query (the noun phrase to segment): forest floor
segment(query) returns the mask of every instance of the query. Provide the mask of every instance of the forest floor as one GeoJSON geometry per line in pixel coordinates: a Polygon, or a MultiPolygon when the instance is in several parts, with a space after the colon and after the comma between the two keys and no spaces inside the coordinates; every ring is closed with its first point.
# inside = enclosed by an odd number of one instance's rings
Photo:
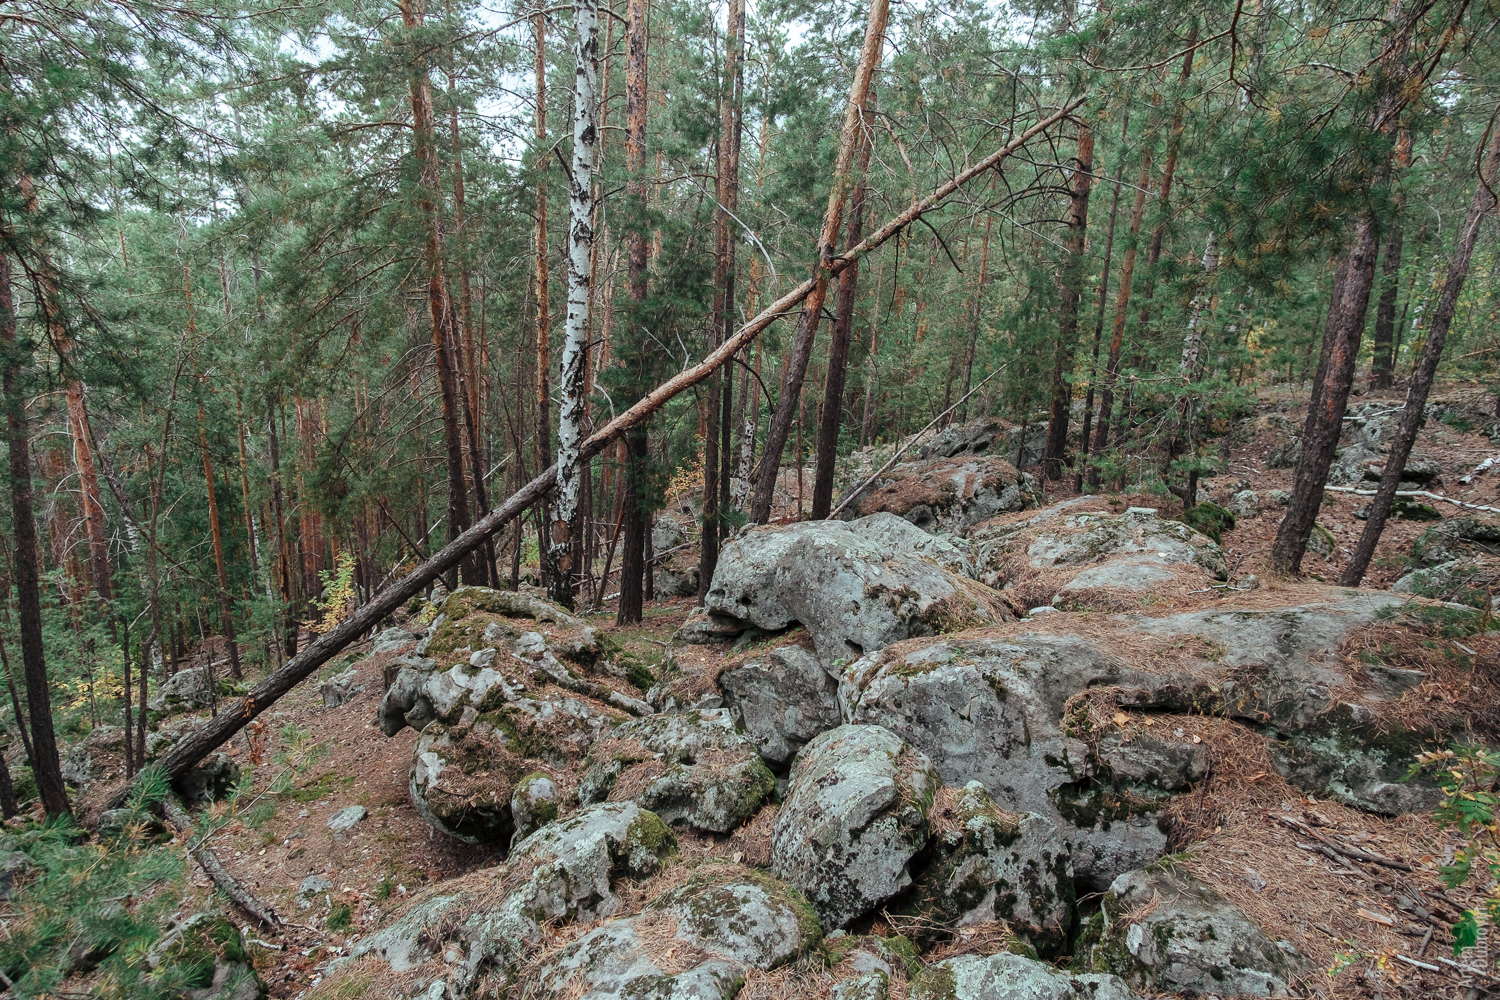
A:
{"type": "MultiPolygon", "coordinates": [[[[1324,971],[1352,962],[1335,976],[1315,971],[1303,986],[1326,997],[1448,995],[1458,981],[1446,973],[1422,972],[1395,956],[1434,963],[1432,956],[1452,954],[1445,926],[1433,928],[1398,910],[1393,900],[1416,887],[1430,893],[1437,886],[1432,863],[1450,859],[1456,841],[1424,814],[1388,819],[1304,796],[1277,775],[1266,757],[1264,741],[1236,722],[1185,716],[1180,720],[1214,748],[1214,770],[1178,823],[1201,842],[1183,862],[1262,922],[1272,937],[1286,937],[1324,971]],[[1289,810],[1331,842],[1364,845],[1415,867],[1411,873],[1324,856],[1300,847],[1315,836],[1280,824],[1272,814],[1289,810]]],[[[422,888],[502,861],[501,847],[471,847],[438,835],[418,816],[407,795],[408,769],[416,734],[410,728],[388,739],[374,723],[382,688],[382,654],[356,663],[363,692],[339,707],[324,708],[316,681],[303,684],[265,716],[270,742],[257,746],[243,733],[226,750],[243,768],[253,762],[257,789],[266,789],[279,771],[272,763],[284,727],[295,723],[326,747],[327,754],[296,777],[292,792],[272,797],[276,813],[256,826],[231,815],[211,843],[229,872],[286,920],[283,951],[258,950],[257,964],[274,998],[299,997],[352,941],[422,888]],[[326,821],[337,811],[358,804],[369,814],[346,833],[331,832],[326,821]],[[313,875],[328,881],[329,887],[299,901],[299,887],[313,875]],[[347,905],[348,926],[329,930],[329,914],[347,905]]],[[[1443,476],[1430,489],[1471,503],[1500,506],[1500,475],[1485,475],[1464,486],[1458,479],[1499,448],[1481,434],[1429,421],[1417,449],[1442,464],[1443,476]]],[[[1302,584],[1266,584],[1296,602],[1314,591],[1310,582],[1337,579],[1363,525],[1352,512],[1369,498],[1333,493],[1318,519],[1337,539],[1336,551],[1327,559],[1310,554],[1302,567],[1312,580],[1302,584]]],[[[1260,494],[1291,487],[1292,470],[1266,468],[1275,435],[1266,434],[1233,447],[1228,471],[1206,487],[1213,500],[1223,502],[1243,481],[1260,494]]],[[[649,602],[644,624],[617,629],[612,608],[588,616],[589,623],[639,652],[659,651],[689,615],[691,598],[649,602]]],[[[1262,513],[1223,533],[1231,580],[1253,573],[1269,582],[1265,561],[1280,518],[1280,508],[1264,503],[1262,513]]],[[[771,808],[725,839],[683,834],[684,854],[734,856],[751,864],[768,864],[771,808]]],[[[1422,524],[1394,519],[1386,530],[1366,585],[1384,589],[1395,579],[1422,524]]],[[[675,657],[685,676],[708,687],[732,656],[728,646],[676,646],[675,657]]],[[[1264,391],[1258,412],[1281,412],[1300,427],[1302,398],[1296,389],[1264,391]]],[[[1164,518],[1180,512],[1181,502],[1170,495],[1108,495],[1127,504],[1157,507],[1164,518]]],[[[1075,496],[1069,479],[1045,485],[1047,504],[1075,496]]],[[[1434,398],[1474,396],[1470,386],[1445,386],[1434,398]]],[[[210,883],[194,869],[193,890],[207,898],[210,883]]],[[[1355,402],[1384,398],[1399,407],[1401,393],[1368,394],[1355,402]]],[[[1490,632],[1485,657],[1494,668],[1497,633],[1490,632]]],[[[1227,599],[1215,592],[1193,600],[1194,606],[1227,599]]],[[[1141,611],[1152,615],[1180,609],[1159,604],[1141,611]]],[[[1462,513],[1439,503],[1445,518],[1462,513]]]]}

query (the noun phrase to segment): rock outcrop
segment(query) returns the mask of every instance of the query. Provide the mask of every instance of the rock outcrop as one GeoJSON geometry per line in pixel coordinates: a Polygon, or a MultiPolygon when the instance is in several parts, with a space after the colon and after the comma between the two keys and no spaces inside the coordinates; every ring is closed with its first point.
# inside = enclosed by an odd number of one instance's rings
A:
{"type": "Polygon", "coordinates": [[[768,765],[780,770],[788,767],[798,751],[816,736],[841,724],[837,680],[821,667],[812,653],[801,646],[789,645],[755,654],[720,674],[717,684],[725,703],[768,765]]]}

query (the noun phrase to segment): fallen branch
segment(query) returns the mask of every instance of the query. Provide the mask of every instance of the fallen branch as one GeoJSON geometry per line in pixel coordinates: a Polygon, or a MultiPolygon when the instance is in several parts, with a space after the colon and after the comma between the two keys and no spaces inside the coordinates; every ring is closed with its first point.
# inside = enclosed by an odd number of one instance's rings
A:
{"type": "Polygon", "coordinates": [[[1414,872],[1413,867],[1407,863],[1342,845],[1332,841],[1320,834],[1310,826],[1286,815],[1274,814],[1278,821],[1312,837],[1344,857],[1378,865],[1405,872],[1414,872]]]}
{"type": "Polygon", "coordinates": [[[867,488],[895,464],[900,457],[924,434],[934,426],[943,418],[963,404],[972,395],[1008,367],[1008,362],[998,368],[968,392],[963,397],[941,413],[915,434],[909,437],[905,443],[893,453],[889,460],[855,489],[846,495],[828,515],[828,520],[837,519],[840,513],[852,502],[859,498],[863,492],[867,488]]]}
{"type": "Polygon", "coordinates": [[[191,819],[176,802],[173,796],[169,794],[160,803],[162,815],[183,837],[189,852],[218,888],[240,909],[270,930],[280,930],[282,922],[275,912],[261,903],[238,883],[224,868],[212,849],[201,843],[196,847],[191,844],[192,830],[191,819]]]}
{"type": "MultiPolygon", "coordinates": [[[[1457,506],[1463,509],[1494,513],[1500,513],[1500,508],[1471,504],[1448,497],[1423,490],[1403,491],[1399,490],[1393,495],[1399,497],[1423,497],[1457,506]]],[[[1353,487],[1324,486],[1324,491],[1353,493],[1357,495],[1372,496],[1376,495],[1377,490],[1363,490],[1353,487]]]]}
{"type": "MultiPolygon", "coordinates": [[[[173,782],[348,645],[359,639],[434,580],[454,567],[491,536],[542,498],[554,485],[558,468],[553,464],[427,560],[284,663],[241,699],[238,709],[228,706],[209,722],[178,742],[158,763],[168,780],[173,782]]],[[[580,447],[578,461],[585,462],[600,454],[606,446],[645,420],[676,396],[703,381],[736,356],[764,330],[803,301],[815,286],[810,278],[776,300],[692,368],[679,372],[592,434],[580,447]]],[[[1086,98],[1077,96],[1032,125],[989,156],[945,182],[921,200],[914,202],[863,241],[832,260],[830,271],[835,275],[890,240],[971,180],[998,165],[1042,132],[1068,117],[1086,98]]],[[[122,783],[107,798],[106,809],[124,803],[130,785],[122,783]]]]}

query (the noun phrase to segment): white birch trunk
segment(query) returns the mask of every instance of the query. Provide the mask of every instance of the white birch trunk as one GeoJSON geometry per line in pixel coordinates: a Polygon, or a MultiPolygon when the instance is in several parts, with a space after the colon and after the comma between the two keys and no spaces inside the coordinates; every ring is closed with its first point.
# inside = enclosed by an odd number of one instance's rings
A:
{"type": "Polygon", "coordinates": [[[549,548],[557,570],[552,597],[571,607],[573,565],[572,525],[577,513],[581,483],[579,456],[582,432],[585,361],[588,334],[593,234],[592,221],[592,185],[597,153],[596,102],[598,58],[598,23],[597,0],[575,0],[575,37],[574,138],[569,181],[569,212],[565,333],[557,386],[560,413],[558,436],[556,498],[549,548]]]}

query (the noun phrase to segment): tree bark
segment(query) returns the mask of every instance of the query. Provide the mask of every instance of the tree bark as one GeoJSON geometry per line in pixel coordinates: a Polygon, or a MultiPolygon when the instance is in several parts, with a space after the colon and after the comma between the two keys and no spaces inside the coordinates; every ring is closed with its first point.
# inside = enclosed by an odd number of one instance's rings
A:
{"type": "MultiPolygon", "coordinates": [[[[827,370],[817,446],[816,466],[810,516],[812,520],[826,519],[832,506],[837,449],[844,405],[844,395],[856,300],[858,267],[856,262],[839,275],[835,317],[831,332],[827,370]]],[[[855,167],[856,181],[850,204],[845,239],[845,246],[857,246],[862,237],[866,197],[866,188],[863,182],[872,153],[872,96],[861,109],[859,145],[855,167]]]]}
{"type": "Polygon", "coordinates": [[[1332,299],[1325,325],[1320,364],[1315,378],[1288,512],[1282,521],[1272,548],[1272,569],[1284,575],[1297,575],[1321,503],[1322,493],[1336,449],[1359,350],[1377,254],[1377,230],[1373,218],[1364,214],[1354,225],[1353,249],[1338,265],[1332,299]]]}
{"type": "MultiPolygon", "coordinates": [[[[1122,124],[1121,149],[1114,173],[1113,190],[1099,290],[1099,302],[1095,328],[1088,389],[1084,409],[1084,424],[1080,437],[1080,460],[1075,471],[1075,492],[1083,492],[1085,462],[1081,458],[1090,453],[1091,433],[1096,384],[1098,380],[1097,364],[1102,338],[1102,331],[1107,305],[1109,279],[1124,165],[1129,118],[1127,113],[1122,124]]],[[[1090,469],[1090,483],[1097,480],[1090,469]]]]}
{"type": "Polygon", "coordinates": [[[204,406],[200,403],[198,408],[199,440],[205,479],[208,510],[218,584],[221,621],[221,629],[227,644],[232,676],[237,680],[243,677],[238,651],[233,619],[233,605],[228,586],[227,569],[224,557],[221,529],[210,452],[207,439],[204,406]]]}
{"type": "Polygon", "coordinates": [[[1418,364],[1413,375],[1396,435],[1391,445],[1380,484],[1369,506],[1368,517],[1355,551],[1340,580],[1341,585],[1352,587],[1360,586],[1386,522],[1408,458],[1422,423],[1426,402],[1466,278],[1483,218],[1496,208],[1495,184],[1500,178],[1500,127],[1493,130],[1470,208],[1460,235],[1418,364]]]}
{"type": "Polygon", "coordinates": [[[23,360],[22,348],[18,344],[8,257],[0,253],[0,346],[5,350],[3,388],[6,410],[19,629],[32,739],[33,767],[44,809],[49,817],[70,814],[53,724],[49,680],[44,659],[39,582],[40,558],[33,509],[28,425],[24,402],[18,382],[23,360]]]}
{"type": "MultiPolygon", "coordinates": [[[[1372,382],[1375,389],[1389,389],[1393,383],[1396,307],[1403,248],[1403,216],[1405,204],[1405,192],[1399,190],[1394,200],[1391,226],[1383,256],[1381,290],[1377,305],[1372,350],[1372,382]]],[[[1410,163],[1412,140],[1409,130],[1402,130],[1397,145],[1394,167],[1397,172],[1403,171],[1410,163]]]]}
{"type": "Polygon", "coordinates": [[[575,71],[572,160],[569,181],[569,217],[567,275],[567,304],[564,345],[559,373],[558,479],[548,541],[552,573],[548,590],[553,600],[570,609],[573,605],[577,528],[581,482],[579,447],[583,431],[585,374],[589,331],[589,311],[592,274],[593,220],[592,191],[598,140],[596,99],[598,64],[598,0],[575,0],[575,71]]]}
{"type": "MultiPolygon", "coordinates": [[[[644,0],[627,0],[626,136],[625,143],[629,226],[626,236],[627,262],[627,297],[636,310],[646,301],[647,289],[646,183],[643,175],[648,102],[647,17],[644,0]]],[[[620,596],[616,623],[626,625],[641,622],[644,590],[646,528],[636,476],[638,462],[645,459],[647,444],[645,428],[627,439],[627,464],[623,471],[624,509],[620,596]]]]}
{"type": "MultiPolygon", "coordinates": [[[[730,0],[726,21],[725,69],[721,87],[720,126],[717,146],[714,297],[710,320],[709,349],[715,348],[732,333],[734,309],[734,244],[730,213],[737,211],[739,138],[738,133],[739,57],[743,40],[744,0],[730,0]]],[[[732,364],[707,383],[704,458],[705,477],[697,599],[702,604],[717,565],[721,528],[721,508],[727,496],[728,454],[728,403],[732,396],[732,364]]]]}
{"type": "Polygon", "coordinates": [[[1043,458],[1043,472],[1046,479],[1061,479],[1070,417],[1072,387],[1066,377],[1076,351],[1078,311],[1081,298],[1082,268],[1085,245],[1088,205],[1092,179],[1094,142],[1091,129],[1080,119],[1076,153],[1077,163],[1069,215],[1067,247],[1068,260],[1064,274],[1058,331],[1058,345],[1053,359],[1051,413],[1043,458]]]}
{"type": "Polygon", "coordinates": [[[1096,488],[1101,481],[1097,462],[1108,444],[1115,392],[1132,288],[1133,272],[1137,254],[1139,234],[1143,223],[1146,194],[1152,160],[1151,150],[1147,148],[1144,152],[1130,224],[1128,241],[1121,267],[1120,284],[1113,323],[1103,390],[1101,396],[1098,423],[1090,453],[1092,460],[1088,476],[1089,485],[1096,488]]]}
{"type": "MultiPolygon", "coordinates": [[[[451,543],[469,526],[463,439],[455,360],[457,334],[452,328],[453,312],[449,305],[444,270],[444,240],[442,216],[438,205],[440,194],[435,127],[426,58],[417,56],[407,68],[413,121],[414,148],[419,167],[417,203],[428,233],[423,255],[428,279],[428,299],[434,354],[441,405],[448,482],[447,537],[451,543]]],[[[405,29],[412,31],[421,26],[424,17],[418,0],[397,0],[405,29]]],[[[482,583],[477,559],[468,556],[457,570],[466,582],[482,583]]]]}
{"type": "MultiPolygon", "coordinates": [[[[239,711],[225,711],[180,741],[160,760],[160,768],[173,781],[348,645],[367,634],[375,625],[482,544],[484,540],[528,509],[555,483],[556,466],[541,472],[499,506],[475,522],[468,531],[366,603],[330,631],[314,639],[299,655],[290,659],[246,695],[239,711]]],[[[587,438],[579,449],[585,461],[601,453],[609,443],[640,427],[669,401],[705,379],[754,341],[770,324],[804,301],[812,293],[816,280],[810,278],[778,298],[737,331],[735,335],[693,367],[671,377],[587,438]]],[[[974,178],[994,168],[1036,136],[1070,115],[1083,99],[1073,99],[1013,137],[1010,142],[953,177],[891,219],[855,247],[848,248],[829,263],[834,275],[889,241],[974,178]]],[[[121,785],[105,800],[110,807],[123,801],[128,787],[121,785]]]]}
{"type": "Polygon", "coordinates": [[[769,518],[782,454],[798,410],[801,392],[826,296],[856,150],[862,135],[862,115],[874,70],[881,59],[890,0],[871,0],[866,30],[845,113],[829,199],[818,243],[819,262],[814,270],[814,288],[804,304],[793,342],[790,358],[768,434],[751,505],[750,520],[764,525],[769,518]]]}

